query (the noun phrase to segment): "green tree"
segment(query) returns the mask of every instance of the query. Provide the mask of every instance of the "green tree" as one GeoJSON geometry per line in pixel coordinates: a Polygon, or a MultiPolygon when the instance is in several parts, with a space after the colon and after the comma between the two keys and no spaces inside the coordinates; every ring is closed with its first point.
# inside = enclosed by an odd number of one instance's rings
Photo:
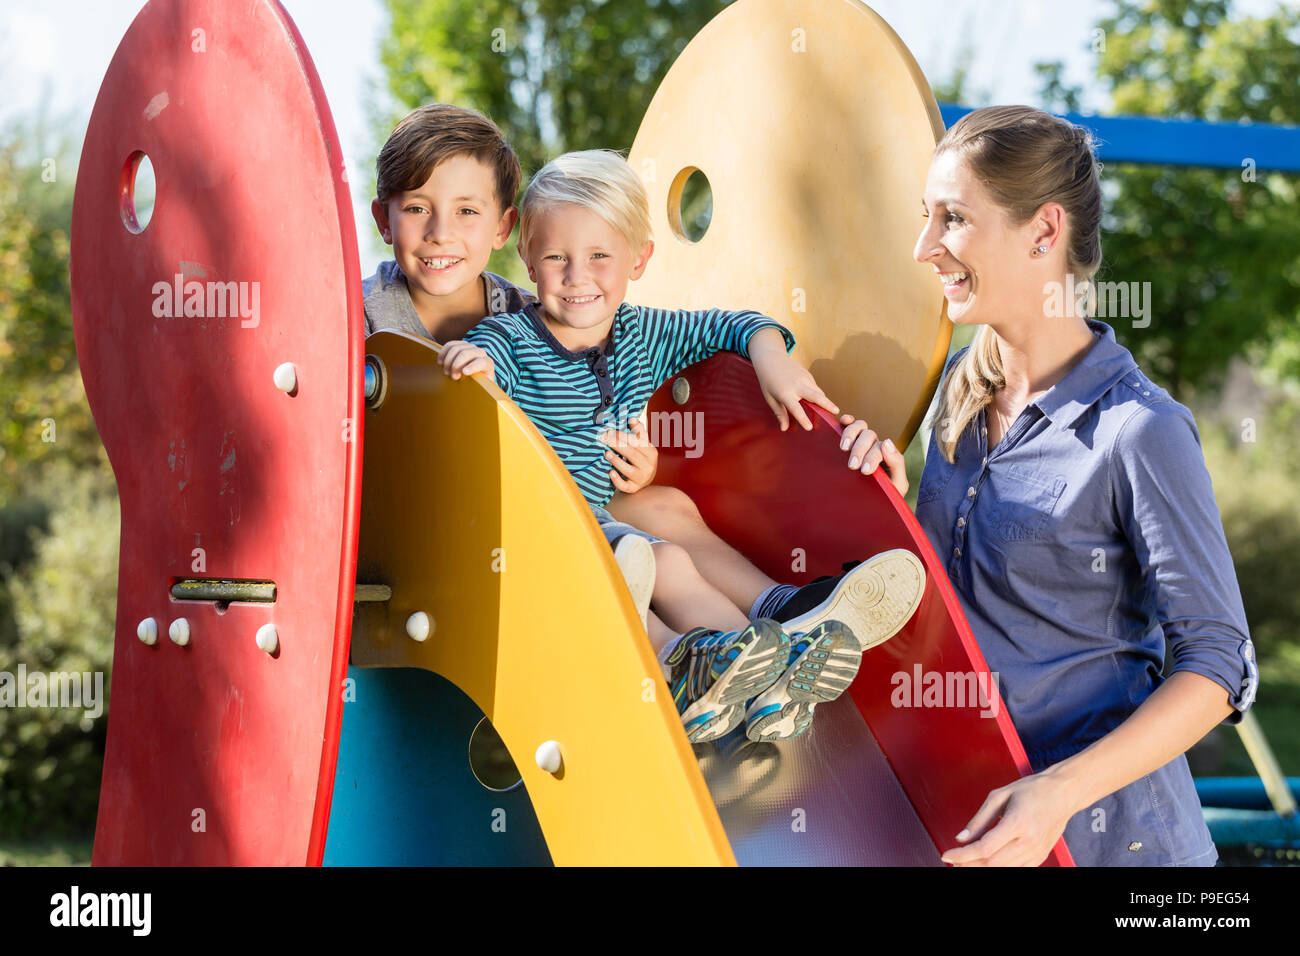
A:
{"type": "Polygon", "coordinates": [[[499,124],[519,154],[526,171],[533,171],[558,152],[588,148],[630,148],[650,99],[668,67],[692,37],[727,4],[727,0],[603,0],[577,4],[563,0],[386,0],[392,26],[380,52],[397,113],[386,117],[380,135],[386,136],[395,120],[407,110],[431,101],[453,102],[483,110],[499,124]]]}
{"type": "MultiPolygon", "coordinates": [[[[1300,220],[1296,218],[1298,177],[1253,167],[1244,152],[1232,170],[1120,165],[1105,170],[1108,193],[1102,280],[1151,283],[1150,326],[1140,329],[1127,319],[1113,320],[1117,335],[1159,382],[1178,392],[1185,386],[1203,389],[1218,385],[1233,356],[1245,355],[1282,377],[1300,378],[1300,220]]],[[[1247,121],[1300,125],[1300,10],[1281,6],[1268,17],[1235,17],[1229,0],[1116,0],[1113,13],[1098,23],[1105,41],[1097,59],[1096,73],[1110,91],[1114,113],[1227,122],[1247,121]]],[[[1077,93],[1060,82],[1060,64],[1040,64],[1048,108],[1069,108],[1077,104],[1077,93]]]]}
{"type": "Polygon", "coordinates": [[[89,465],[96,459],[98,441],[77,366],[70,311],[68,267],[69,238],[74,170],[63,145],[43,143],[29,130],[13,129],[0,139],[0,405],[4,410],[3,429],[0,433],[0,505],[36,488],[42,464],[57,457],[89,465]]]}
{"type": "MultiPolygon", "coordinates": [[[[691,38],[726,5],[729,0],[523,0],[385,0],[392,24],[380,52],[391,109],[377,111],[376,141],[381,145],[401,115],[428,102],[450,102],[479,109],[498,123],[519,156],[527,177],[560,152],[591,148],[629,149],[652,97],[669,66],[691,38]]],[[[523,279],[512,243],[493,256],[490,269],[523,279]]]]}

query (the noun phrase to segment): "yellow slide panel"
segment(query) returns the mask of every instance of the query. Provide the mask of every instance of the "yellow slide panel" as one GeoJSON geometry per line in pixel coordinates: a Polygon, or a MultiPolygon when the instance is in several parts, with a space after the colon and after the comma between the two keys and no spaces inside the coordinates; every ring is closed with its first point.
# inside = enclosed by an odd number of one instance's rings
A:
{"type": "Polygon", "coordinates": [[[452,382],[437,366],[437,347],[414,336],[384,330],[368,338],[366,352],[383,361],[383,404],[366,415],[358,583],[391,586],[391,600],[358,605],[350,661],[357,666],[423,667],[457,684],[491,718],[520,771],[555,864],[734,864],[735,859],[613,555],[580,493],[553,451],[524,414],[493,383],[479,376],[452,382]],[[541,744],[557,743],[563,763],[555,774],[540,768],[535,755],[541,744]]]}

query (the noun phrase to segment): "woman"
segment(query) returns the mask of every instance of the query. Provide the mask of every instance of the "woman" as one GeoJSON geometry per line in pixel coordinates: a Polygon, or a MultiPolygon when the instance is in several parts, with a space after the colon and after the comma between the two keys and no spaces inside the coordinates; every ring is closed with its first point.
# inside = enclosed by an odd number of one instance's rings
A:
{"type": "MultiPolygon", "coordinates": [[[[953,584],[1036,772],[991,792],[942,859],[957,866],[1041,864],[1061,834],[1080,865],[1213,865],[1216,858],[1183,753],[1220,721],[1238,722],[1254,698],[1257,672],[1239,591],[1192,415],[1144,376],[1108,325],[1080,316],[1069,291],[1094,275],[1101,261],[1099,169],[1086,130],[1026,107],[995,107],[971,112],[950,129],[936,149],[921,202],[926,220],[913,254],[941,277],[952,322],[980,326],[971,346],[951,358],[945,371],[915,512],[953,584]],[[1172,646],[1172,674],[1161,681],[1166,636],[1172,646]]],[[[850,466],[869,472],[881,465],[902,494],[907,488],[902,455],[858,420],[843,433],[850,466]]]]}

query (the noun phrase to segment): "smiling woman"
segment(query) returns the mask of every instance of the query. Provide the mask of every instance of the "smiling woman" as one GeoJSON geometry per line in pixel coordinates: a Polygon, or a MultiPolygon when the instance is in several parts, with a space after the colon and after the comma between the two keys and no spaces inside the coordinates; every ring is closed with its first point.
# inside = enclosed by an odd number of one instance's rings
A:
{"type": "MultiPolygon", "coordinates": [[[[1050,289],[1095,273],[1101,261],[1099,168],[1086,130],[1028,107],[996,107],[971,112],[950,129],[936,149],[922,200],[927,219],[913,252],[941,278],[953,322],[979,325],[973,344],[947,362],[916,515],[943,562],[1036,772],[992,792],[943,860],[956,865],[1034,865],[1063,833],[1075,861],[1083,865],[1212,865],[1216,858],[1183,752],[1220,721],[1238,722],[1254,699],[1257,672],[1238,587],[1192,415],[1144,375],[1106,323],[1051,307],[1050,289]],[[1171,675],[1162,679],[1166,638],[1174,655],[1171,675]]],[[[845,430],[859,456],[877,442],[861,421],[845,430]]],[[[905,492],[901,456],[884,456],[887,474],[905,492]]]]}

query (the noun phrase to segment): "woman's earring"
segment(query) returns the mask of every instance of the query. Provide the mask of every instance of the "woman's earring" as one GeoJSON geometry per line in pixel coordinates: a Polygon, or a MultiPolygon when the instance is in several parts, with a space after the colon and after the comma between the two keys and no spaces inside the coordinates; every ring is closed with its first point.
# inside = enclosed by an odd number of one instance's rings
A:
{"type": "Polygon", "coordinates": [[[1047,249],[1046,245],[1040,245],[1030,253],[1035,256],[1041,255],[1046,253],[1047,249]]]}

